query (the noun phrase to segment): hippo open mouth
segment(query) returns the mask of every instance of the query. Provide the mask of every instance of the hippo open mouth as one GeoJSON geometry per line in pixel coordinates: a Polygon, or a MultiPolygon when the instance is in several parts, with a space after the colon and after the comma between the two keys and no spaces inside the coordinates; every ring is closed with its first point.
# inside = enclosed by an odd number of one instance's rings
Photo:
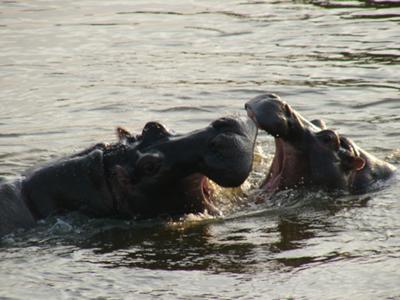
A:
{"type": "MultiPolygon", "coordinates": [[[[148,176],[161,167],[153,166],[151,162],[147,162],[146,169],[146,176],[136,174],[132,176],[128,169],[119,167],[115,168],[114,163],[110,166],[108,157],[111,153],[113,157],[115,149],[105,149],[105,172],[108,179],[108,185],[112,195],[114,210],[121,216],[125,216],[129,218],[133,216],[140,219],[166,214],[171,215],[191,213],[206,213],[216,216],[221,215],[220,211],[213,203],[214,189],[208,177],[200,173],[195,173],[181,178],[177,178],[170,180],[166,180],[160,176],[157,181],[149,180],[148,176]],[[149,188],[145,187],[148,183],[149,188]]],[[[117,145],[119,151],[130,151],[122,149],[126,146],[117,145]]]]}
{"type": "Polygon", "coordinates": [[[122,209],[128,215],[132,215],[139,211],[141,217],[155,216],[164,214],[175,215],[206,212],[211,215],[221,215],[221,210],[215,206],[215,195],[213,185],[210,180],[223,187],[232,187],[239,186],[248,176],[252,167],[253,153],[257,129],[253,121],[248,118],[232,117],[226,117],[215,120],[208,127],[183,135],[175,134],[158,122],[148,122],[140,135],[133,135],[120,127],[117,132],[121,142],[126,148],[126,154],[112,155],[112,160],[108,164],[110,170],[113,192],[122,209]],[[125,163],[134,160],[135,164],[125,163]]]}
{"type": "Polygon", "coordinates": [[[220,209],[215,206],[214,203],[215,192],[213,187],[210,182],[210,179],[203,175],[199,174],[194,174],[182,180],[182,184],[184,197],[184,205],[183,210],[187,213],[207,213],[214,216],[219,216],[222,214],[220,209]]]}
{"type": "Polygon", "coordinates": [[[266,94],[254,98],[245,104],[248,115],[257,124],[258,128],[263,129],[275,138],[275,154],[270,168],[265,180],[261,183],[261,188],[266,191],[272,192],[288,188],[294,188],[305,185],[322,186],[333,189],[349,187],[349,178],[365,167],[365,159],[361,157],[357,147],[348,139],[340,135],[335,131],[326,128],[325,124],[321,120],[308,121],[277,96],[273,94],[266,94]]]}
{"type": "Polygon", "coordinates": [[[303,161],[300,153],[299,153],[289,145],[285,141],[280,138],[275,138],[275,153],[273,161],[270,168],[269,173],[263,184],[264,189],[271,192],[280,189],[293,186],[297,184],[301,184],[305,177],[302,177],[306,170],[306,166],[302,163],[303,161]]]}
{"type": "Polygon", "coordinates": [[[257,133],[257,128],[251,118],[228,117],[217,119],[205,128],[184,134],[175,134],[158,122],[148,122],[140,135],[133,135],[120,127],[117,131],[119,142],[111,144],[99,143],[73,155],[62,158],[26,172],[23,177],[13,182],[0,184],[0,236],[18,228],[27,228],[34,225],[37,220],[56,214],[72,211],[79,211],[94,217],[114,217],[128,219],[138,219],[206,212],[213,215],[220,215],[220,210],[214,205],[213,190],[210,180],[223,187],[237,187],[245,181],[252,168],[254,146],[257,133]]]}
{"type": "MultiPolygon", "coordinates": [[[[246,103],[245,107],[250,118],[257,124],[258,128],[262,129],[274,137],[275,141],[275,154],[266,178],[262,183],[261,188],[269,192],[273,192],[279,190],[303,184],[308,170],[305,152],[291,144],[300,137],[295,134],[299,134],[303,126],[302,118],[295,112],[284,102],[279,100],[279,98],[273,94],[268,94],[257,97],[246,103]]],[[[311,123],[305,122],[308,126],[311,123]]],[[[310,127],[315,127],[312,123],[310,127]]]]}

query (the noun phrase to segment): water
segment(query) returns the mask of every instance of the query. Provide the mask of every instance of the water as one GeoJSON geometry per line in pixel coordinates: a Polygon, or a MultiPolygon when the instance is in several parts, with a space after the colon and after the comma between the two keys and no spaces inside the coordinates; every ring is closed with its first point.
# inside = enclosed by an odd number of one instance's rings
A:
{"type": "MultiPolygon", "coordinates": [[[[400,161],[400,93],[400,5],[395,3],[381,5],[359,1],[316,2],[290,1],[89,1],[1,1],[0,6],[0,178],[10,179],[33,165],[71,153],[99,141],[115,141],[114,129],[118,124],[138,132],[147,121],[158,119],[177,132],[186,132],[206,125],[218,116],[243,112],[243,104],[252,97],[268,91],[277,93],[308,118],[322,118],[331,126],[348,135],[366,150],[397,165],[400,161]]],[[[50,218],[30,231],[17,233],[0,242],[0,298],[7,299],[254,299],[400,299],[400,222],[399,181],[396,177],[388,186],[362,197],[332,197],[319,192],[296,197],[290,205],[252,205],[226,215],[220,219],[194,218],[181,222],[148,221],[140,223],[90,219],[74,215],[50,218]]],[[[273,145],[272,139],[261,133],[258,142],[270,160],[273,145]]],[[[257,181],[260,176],[256,171],[249,180],[257,181]]]]}

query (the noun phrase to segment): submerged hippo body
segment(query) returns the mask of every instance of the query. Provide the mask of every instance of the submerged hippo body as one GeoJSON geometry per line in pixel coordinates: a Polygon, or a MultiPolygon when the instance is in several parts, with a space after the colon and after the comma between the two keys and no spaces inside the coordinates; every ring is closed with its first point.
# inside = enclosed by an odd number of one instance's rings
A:
{"type": "Polygon", "coordinates": [[[273,192],[288,188],[293,188],[303,186],[314,186],[332,190],[338,189],[348,191],[352,193],[365,193],[376,181],[388,179],[395,172],[395,167],[377,158],[361,149],[349,139],[333,130],[327,129],[323,121],[319,120],[309,122],[276,95],[272,94],[266,94],[254,98],[246,103],[245,107],[249,115],[257,124],[259,128],[264,130],[275,138],[275,155],[267,177],[260,187],[266,191],[273,192]]]}
{"type": "Polygon", "coordinates": [[[122,129],[118,130],[119,142],[111,145],[99,144],[72,156],[57,161],[33,170],[17,181],[0,184],[0,236],[20,227],[27,228],[34,226],[35,222],[48,216],[68,211],[80,211],[90,216],[99,217],[146,218],[166,214],[200,213],[206,210],[210,213],[218,214],[219,210],[212,203],[212,191],[207,178],[224,187],[238,186],[245,180],[251,171],[254,145],[257,132],[254,122],[247,118],[222,118],[215,121],[205,128],[183,135],[172,134],[161,123],[151,122],[146,125],[140,135],[132,135],[122,129]]]}

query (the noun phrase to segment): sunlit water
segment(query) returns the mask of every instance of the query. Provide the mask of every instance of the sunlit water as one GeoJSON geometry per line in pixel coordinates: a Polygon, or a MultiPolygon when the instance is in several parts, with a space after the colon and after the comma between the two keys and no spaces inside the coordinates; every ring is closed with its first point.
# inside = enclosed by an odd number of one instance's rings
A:
{"type": "MultiPolygon", "coordinates": [[[[73,152],[99,141],[115,141],[114,128],[119,124],[138,132],[147,121],[158,120],[178,132],[185,132],[205,126],[215,118],[228,114],[244,113],[242,104],[249,99],[266,91],[278,93],[307,118],[322,118],[330,126],[349,136],[365,149],[398,165],[400,160],[400,5],[395,3],[377,5],[355,1],[339,2],[267,1],[40,1],[0,1],[0,178],[11,179],[29,167],[73,152]]],[[[380,190],[361,197],[337,197],[318,192],[290,195],[283,193],[269,203],[241,207],[218,219],[190,216],[180,222],[151,221],[131,222],[96,220],[73,214],[40,222],[36,228],[9,236],[0,242],[0,299],[207,299],[400,299],[400,178],[396,177],[380,190]]],[[[265,154],[264,164],[268,165],[273,149],[272,139],[260,133],[259,144],[265,154]]],[[[258,179],[263,165],[257,162],[258,170],[253,173],[245,190],[251,191],[258,179]]],[[[239,197],[226,192],[222,197],[239,197]]]]}

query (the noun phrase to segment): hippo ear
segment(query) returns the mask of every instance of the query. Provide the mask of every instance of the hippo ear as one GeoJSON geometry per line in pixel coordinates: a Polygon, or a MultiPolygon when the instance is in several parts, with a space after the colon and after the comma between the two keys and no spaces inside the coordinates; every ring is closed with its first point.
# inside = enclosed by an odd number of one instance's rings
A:
{"type": "Polygon", "coordinates": [[[359,156],[354,155],[354,154],[349,151],[345,150],[341,150],[340,152],[339,150],[339,156],[341,160],[342,165],[345,169],[349,171],[352,170],[356,171],[360,171],[365,167],[366,163],[365,159],[359,156]]]}
{"type": "Polygon", "coordinates": [[[353,160],[352,164],[353,170],[359,171],[363,169],[364,168],[366,163],[364,159],[360,157],[354,157],[353,160]]]}
{"type": "Polygon", "coordinates": [[[349,156],[345,159],[344,164],[348,170],[360,171],[364,168],[366,163],[364,159],[360,157],[353,156],[349,156]]]}
{"type": "Polygon", "coordinates": [[[116,129],[117,135],[119,142],[124,143],[131,143],[136,141],[136,137],[129,132],[129,131],[124,128],[118,126],[116,129]]]}
{"type": "Polygon", "coordinates": [[[157,174],[161,167],[163,159],[161,155],[158,153],[147,153],[141,155],[136,163],[136,168],[139,174],[147,176],[152,176],[156,174],[157,174]]]}

